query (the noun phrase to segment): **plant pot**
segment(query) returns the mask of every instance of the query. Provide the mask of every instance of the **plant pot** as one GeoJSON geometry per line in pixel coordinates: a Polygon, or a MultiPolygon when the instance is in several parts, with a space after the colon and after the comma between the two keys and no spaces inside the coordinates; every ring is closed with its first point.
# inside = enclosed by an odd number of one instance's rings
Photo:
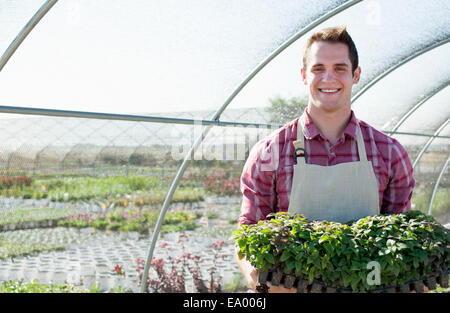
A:
{"type": "Polygon", "coordinates": [[[433,277],[429,277],[425,280],[425,284],[429,290],[433,290],[436,289],[436,283],[437,285],[436,278],[435,276],[431,276],[433,277]]]}
{"type": "Polygon", "coordinates": [[[283,284],[285,288],[290,289],[291,289],[296,279],[296,277],[294,275],[290,274],[285,274],[284,277],[283,284]]]}
{"type": "Polygon", "coordinates": [[[411,289],[410,284],[408,283],[403,285],[399,288],[399,291],[402,293],[410,293],[411,289]]]}
{"type": "Polygon", "coordinates": [[[281,269],[279,268],[276,269],[276,270],[272,272],[272,276],[271,283],[273,286],[279,286],[279,285],[281,282],[282,276],[283,278],[283,273],[281,269]]]}
{"type": "Polygon", "coordinates": [[[49,281],[49,271],[44,269],[39,269],[37,275],[37,280],[39,284],[47,284],[49,281]]]}
{"type": "Polygon", "coordinates": [[[268,270],[258,270],[258,283],[261,284],[265,284],[267,281],[268,276],[269,272],[268,270]]]}
{"type": "MultiPolygon", "coordinates": [[[[29,265],[29,266],[25,268],[23,273],[24,275],[24,280],[26,281],[30,281],[35,280],[37,275],[37,271],[36,266],[33,267],[29,265]]],[[[1,281],[1,277],[0,279],[1,281]]]]}
{"type": "Polygon", "coordinates": [[[386,289],[382,292],[385,293],[396,293],[396,288],[392,287],[386,289]]]}
{"type": "Polygon", "coordinates": [[[448,272],[442,272],[439,274],[438,281],[439,285],[443,288],[448,288],[448,272]]]}
{"type": "Polygon", "coordinates": [[[417,293],[424,293],[424,283],[421,281],[417,281],[413,282],[414,289],[416,292],[417,293]]]}
{"type": "Polygon", "coordinates": [[[337,288],[333,287],[326,287],[326,293],[335,293],[337,292],[337,288]]]}
{"type": "Polygon", "coordinates": [[[93,286],[95,282],[95,275],[90,274],[88,275],[83,275],[81,278],[83,286],[85,289],[89,289],[89,288],[93,287],[93,286]]]}
{"type": "Polygon", "coordinates": [[[298,283],[297,284],[297,293],[307,293],[308,281],[303,279],[299,279],[298,283]]]}
{"type": "Polygon", "coordinates": [[[22,279],[23,275],[22,273],[22,269],[18,267],[12,267],[9,272],[9,280],[17,280],[22,279]]]}
{"type": "Polygon", "coordinates": [[[314,282],[311,287],[311,288],[310,292],[313,293],[322,293],[323,291],[323,285],[322,285],[318,283],[314,282]]]}
{"type": "Polygon", "coordinates": [[[52,282],[55,284],[63,284],[66,282],[67,278],[67,273],[62,269],[58,269],[57,271],[56,269],[53,275],[52,282]]]}

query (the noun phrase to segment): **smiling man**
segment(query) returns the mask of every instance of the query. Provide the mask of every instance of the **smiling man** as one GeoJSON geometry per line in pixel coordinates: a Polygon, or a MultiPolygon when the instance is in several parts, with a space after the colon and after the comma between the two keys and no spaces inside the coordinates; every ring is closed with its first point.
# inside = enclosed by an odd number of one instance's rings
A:
{"type": "MultiPolygon", "coordinates": [[[[415,183],[412,166],[406,150],[398,141],[377,130],[365,122],[357,119],[351,108],[351,96],[352,86],[358,83],[361,75],[356,47],[345,27],[334,27],[320,30],[309,38],[304,51],[301,78],[309,91],[309,99],[308,106],[300,117],[292,121],[259,142],[253,147],[244,167],[241,179],[241,189],[243,197],[239,224],[252,224],[265,219],[269,213],[282,211],[304,214],[309,220],[323,220],[343,222],[381,213],[393,214],[410,210],[412,193],[415,183]]],[[[250,287],[255,289],[257,278],[257,271],[247,260],[237,260],[238,264],[250,287]]],[[[270,286],[269,292],[295,292],[295,289],[286,289],[281,286],[270,286]]]]}

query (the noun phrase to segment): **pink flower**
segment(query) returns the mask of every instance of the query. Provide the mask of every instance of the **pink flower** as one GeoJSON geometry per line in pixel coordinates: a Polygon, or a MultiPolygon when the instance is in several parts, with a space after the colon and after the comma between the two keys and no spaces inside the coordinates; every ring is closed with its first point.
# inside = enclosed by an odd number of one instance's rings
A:
{"type": "Polygon", "coordinates": [[[187,241],[188,237],[186,234],[182,233],[180,233],[179,236],[178,242],[182,242],[184,238],[185,241],[186,239],[187,241]]]}
{"type": "Polygon", "coordinates": [[[217,241],[212,243],[213,248],[219,250],[223,247],[224,244],[225,246],[225,241],[223,240],[219,240],[217,241]]]}
{"type": "Polygon", "coordinates": [[[123,266],[117,265],[116,265],[113,270],[113,272],[114,272],[119,275],[125,275],[125,272],[123,270],[123,266]]]}

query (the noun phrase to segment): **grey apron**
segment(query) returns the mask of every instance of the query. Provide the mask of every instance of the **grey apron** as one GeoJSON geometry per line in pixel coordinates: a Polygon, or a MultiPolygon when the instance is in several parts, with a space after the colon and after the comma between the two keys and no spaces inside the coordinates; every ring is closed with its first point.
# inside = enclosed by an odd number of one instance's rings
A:
{"type": "MultiPolygon", "coordinates": [[[[290,213],[300,213],[310,220],[324,220],[343,223],[353,219],[357,219],[372,215],[379,214],[379,197],[377,181],[371,162],[367,158],[365,147],[360,128],[358,123],[357,132],[357,144],[360,161],[343,163],[331,166],[322,166],[306,163],[305,155],[297,157],[297,164],[295,165],[288,211],[290,213]]],[[[297,126],[297,139],[294,143],[295,151],[305,151],[305,141],[302,123],[299,118],[297,126]]]]}

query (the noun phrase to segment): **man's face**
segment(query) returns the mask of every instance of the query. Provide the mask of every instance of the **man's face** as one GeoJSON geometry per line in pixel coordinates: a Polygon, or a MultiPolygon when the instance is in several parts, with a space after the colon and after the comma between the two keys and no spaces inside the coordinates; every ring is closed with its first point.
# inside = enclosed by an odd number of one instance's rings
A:
{"type": "Polygon", "coordinates": [[[309,52],[306,69],[301,69],[302,82],[309,87],[309,100],[310,104],[325,112],[336,112],[342,109],[346,109],[350,108],[351,102],[351,95],[352,85],[358,83],[361,70],[359,66],[352,76],[352,67],[348,52],[348,47],[342,43],[334,43],[319,41],[312,44],[309,52]]]}

